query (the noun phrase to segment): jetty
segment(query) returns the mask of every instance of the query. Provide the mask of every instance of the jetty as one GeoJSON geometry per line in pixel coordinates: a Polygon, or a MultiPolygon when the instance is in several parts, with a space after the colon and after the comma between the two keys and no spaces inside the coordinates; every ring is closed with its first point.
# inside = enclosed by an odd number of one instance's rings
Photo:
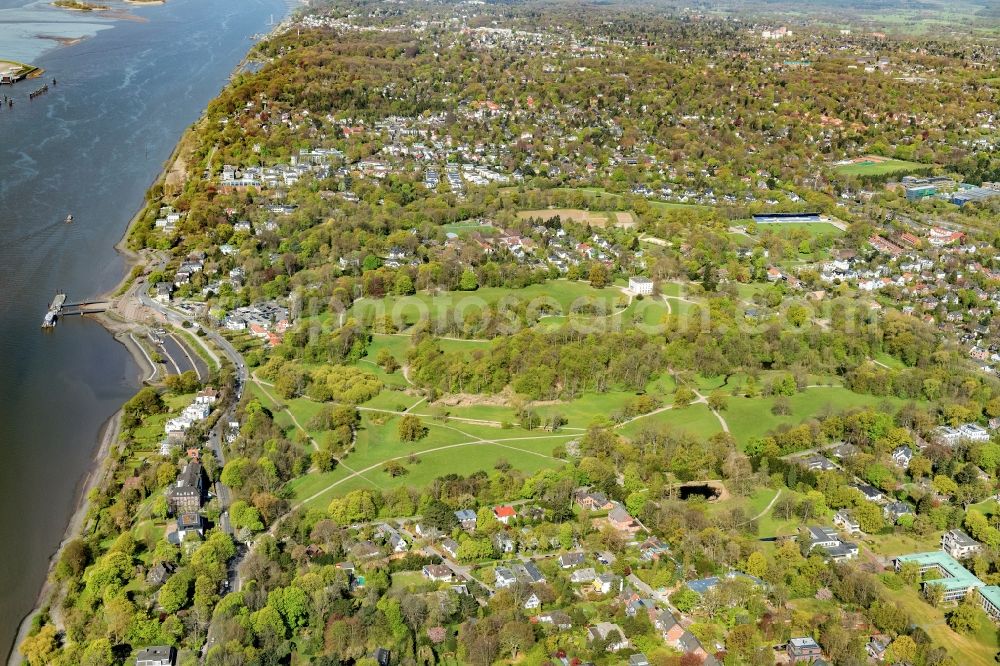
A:
{"type": "Polygon", "coordinates": [[[102,300],[93,300],[67,303],[66,295],[60,292],[55,295],[43,320],[42,328],[47,329],[54,328],[59,318],[74,315],[98,314],[106,311],[110,305],[108,301],[102,300]]]}
{"type": "Polygon", "coordinates": [[[61,313],[66,300],[66,294],[60,292],[55,295],[43,320],[42,328],[52,328],[56,325],[58,318],[61,313]]]}

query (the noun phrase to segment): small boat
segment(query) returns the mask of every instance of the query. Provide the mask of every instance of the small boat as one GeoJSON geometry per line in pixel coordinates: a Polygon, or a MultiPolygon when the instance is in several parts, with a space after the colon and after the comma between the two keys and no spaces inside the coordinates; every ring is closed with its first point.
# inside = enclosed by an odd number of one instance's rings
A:
{"type": "Polygon", "coordinates": [[[72,214],[68,214],[65,220],[66,223],[68,224],[73,222],[74,218],[72,214]]]}

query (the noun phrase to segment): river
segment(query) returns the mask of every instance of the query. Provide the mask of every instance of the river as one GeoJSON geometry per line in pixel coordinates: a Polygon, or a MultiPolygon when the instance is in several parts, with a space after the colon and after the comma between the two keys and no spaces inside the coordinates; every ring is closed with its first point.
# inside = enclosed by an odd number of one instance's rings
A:
{"type": "Polygon", "coordinates": [[[191,124],[220,89],[252,44],[249,36],[267,30],[270,20],[279,21],[289,10],[284,0],[169,0],[165,5],[141,7],[106,1],[134,18],[110,18],[51,9],[45,4],[0,0],[0,59],[27,60],[46,69],[44,81],[58,80],[49,92],[29,102],[28,93],[43,84],[31,80],[0,88],[0,94],[14,97],[15,107],[0,109],[0,584],[0,644],[11,647],[19,621],[31,610],[74,507],[76,496],[95,455],[100,426],[140,385],[139,369],[127,351],[96,323],[77,317],[66,317],[52,333],[42,333],[40,323],[52,294],[63,289],[71,302],[111,289],[124,274],[124,263],[113,249],[185,127],[191,124]],[[38,36],[88,37],[75,45],[52,48],[56,42],[38,36]],[[76,220],[70,225],[63,221],[70,212],[76,220]]]}

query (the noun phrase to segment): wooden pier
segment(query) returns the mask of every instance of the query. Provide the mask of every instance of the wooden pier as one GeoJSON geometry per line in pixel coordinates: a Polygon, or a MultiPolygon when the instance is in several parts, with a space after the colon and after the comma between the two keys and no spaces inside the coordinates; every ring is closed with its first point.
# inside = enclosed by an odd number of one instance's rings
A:
{"type": "Polygon", "coordinates": [[[42,327],[46,329],[54,328],[59,318],[64,316],[94,314],[100,313],[106,311],[109,306],[109,302],[101,300],[84,301],[73,303],[66,303],[66,295],[60,292],[55,295],[43,320],[42,327]]]}

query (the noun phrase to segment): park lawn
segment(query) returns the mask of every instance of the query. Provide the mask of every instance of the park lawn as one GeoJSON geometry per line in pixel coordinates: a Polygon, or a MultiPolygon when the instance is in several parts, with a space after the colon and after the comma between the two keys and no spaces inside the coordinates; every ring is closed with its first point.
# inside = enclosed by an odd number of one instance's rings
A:
{"type": "Polygon", "coordinates": [[[721,425],[718,420],[705,404],[698,403],[681,408],[673,408],[657,413],[641,417],[619,428],[618,432],[625,437],[632,438],[648,428],[664,427],[687,432],[698,437],[707,438],[722,431],[721,425]]]}
{"type": "Polygon", "coordinates": [[[969,506],[967,510],[975,511],[988,517],[997,513],[1000,509],[1000,503],[998,503],[996,499],[991,498],[969,506]]]}
{"type": "Polygon", "coordinates": [[[437,294],[422,292],[408,296],[387,296],[381,299],[366,298],[357,301],[349,311],[349,315],[364,320],[389,316],[399,328],[411,326],[419,321],[430,319],[436,320],[454,318],[461,323],[467,314],[486,311],[490,306],[501,301],[509,302],[518,301],[530,304],[529,311],[546,311],[566,315],[572,312],[573,306],[593,302],[606,313],[612,313],[619,309],[617,304],[625,302],[625,296],[616,289],[597,289],[584,282],[559,279],[518,289],[486,287],[466,292],[444,292],[437,294]]]}
{"type": "Polygon", "coordinates": [[[758,234],[762,234],[766,231],[778,236],[785,238],[792,236],[794,232],[799,231],[805,232],[807,236],[813,239],[817,239],[823,237],[835,237],[843,235],[843,231],[829,222],[807,223],[783,223],[758,223],[758,234]]]}
{"type": "Polygon", "coordinates": [[[681,300],[679,297],[665,296],[663,297],[669,302],[672,315],[683,318],[690,316],[692,309],[698,304],[685,300],[681,300]]]}
{"type": "Polygon", "coordinates": [[[742,507],[751,518],[762,512],[777,494],[779,490],[767,487],[755,488],[753,493],[748,497],[732,495],[726,501],[705,503],[706,513],[712,517],[735,507],[742,507]]]}
{"type": "Polygon", "coordinates": [[[991,666],[996,664],[994,658],[998,651],[997,632],[994,624],[984,619],[980,631],[973,635],[964,635],[957,633],[947,626],[943,609],[933,607],[922,600],[919,593],[914,587],[906,586],[900,590],[890,590],[880,583],[884,589],[884,595],[910,616],[912,621],[926,631],[934,643],[943,646],[956,661],[964,666],[991,666]]]}
{"type": "Polygon", "coordinates": [[[652,327],[660,326],[664,324],[669,311],[666,305],[661,301],[646,299],[641,300],[635,299],[624,314],[629,317],[631,322],[642,325],[652,327]]]}
{"type": "Polygon", "coordinates": [[[465,236],[473,232],[479,232],[485,235],[493,235],[497,233],[497,229],[489,224],[482,224],[472,221],[461,221],[442,225],[441,228],[445,233],[454,233],[460,236],[465,236]]]}
{"type": "Polygon", "coordinates": [[[880,162],[870,161],[835,166],[833,170],[842,175],[865,176],[881,175],[891,173],[913,171],[928,168],[932,165],[894,159],[886,159],[880,162]]]}
{"type": "Polygon", "coordinates": [[[835,413],[855,407],[876,406],[887,400],[895,406],[901,406],[906,401],[890,397],[880,397],[856,393],[839,386],[809,388],[788,398],[792,413],[787,416],[772,415],[771,410],[775,397],[762,397],[749,398],[734,396],[729,398],[727,408],[721,413],[728,423],[735,439],[740,446],[745,446],[750,439],[763,436],[783,424],[794,426],[810,418],[820,415],[828,409],[835,413]]]}
{"type": "Polygon", "coordinates": [[[388,390],[383,390],[378,395],[359,406],[376,410],[397,411],[405,411],[421,401],[422,397],[410,395],[402,391],[388,390]]]}
{"type": "Polygon", "coordinates": [[[863,542],[870,550],[878,555],[890,557],[917,552],[924,552],[940,549],[940,532],[934,532],[926,537],[918,537],[900,531],[892,534],[881,534],[863,538],[863,542]]]}
{"type": "Polygon", "coordinates": [[[628,401],[636,397],[636,393],[627,391],[610,391],[603,393],[595,393],[589,392],[569,402],[564,402],[554,405],[539,406],[536,411],[544,422],[545,417],[554,413],[558,413],[567,418],[567,427],[586,428],[596,421],[607,420],[613,412],[621,410],[628,401]]]}
{"type": "Polygon", "coordinates": [[[394,387],[402,389],[409,385],[402,373],[401,368],[392,373],[388,373],[374,361],[374,355],[360,359],[351,365],[373,374],[388,388],[394,387]]]}
{"type": "MultiPolygon", "coordinates": [[[[313,473],[290,482],[289,487],[296,501],[304,501],[309,507],[324,507],[334,498],[360,488],[373,488],[386,489],[403,486],[424,487],[436,478],[451,473],[466,475],[479,471],[490,471],[502,460],[510,464],[512,468],[531,474],[543,469],[564,465],[564,461],[550,457],[552,450],[570,439],[567,435],[540,435],[535,437],[504,432],[497,438],[527,437],[508,442],[473,441],[456,433],[458,441],[449,436],[442,437],[440,433],[432,428],[429,437],[414,444],[376,445],[361,440],[377,438],[379,432],[372,432],[364,439],[359,431],[359,449],[345,459],[345,465],[325,473],[313,473]],[[406,474],[393,478],[382,469],[385,462],[396,458],[407,470],[406,474]],[[410,463],[408,459],[412,453],[419,462],[410,463]],[[351,469],[360,472],[361,476],[351,476],[351,469]]],[[[395,427],[395,418],[389,422],[395,427]]]]}
{"type": "Polygon", "coordinates": [[[875,360],[892,369],[901,369],[905,368],[905,364],[897,358],[892,356],[889,353],[881,352],[874,356],[875,360]]]}

